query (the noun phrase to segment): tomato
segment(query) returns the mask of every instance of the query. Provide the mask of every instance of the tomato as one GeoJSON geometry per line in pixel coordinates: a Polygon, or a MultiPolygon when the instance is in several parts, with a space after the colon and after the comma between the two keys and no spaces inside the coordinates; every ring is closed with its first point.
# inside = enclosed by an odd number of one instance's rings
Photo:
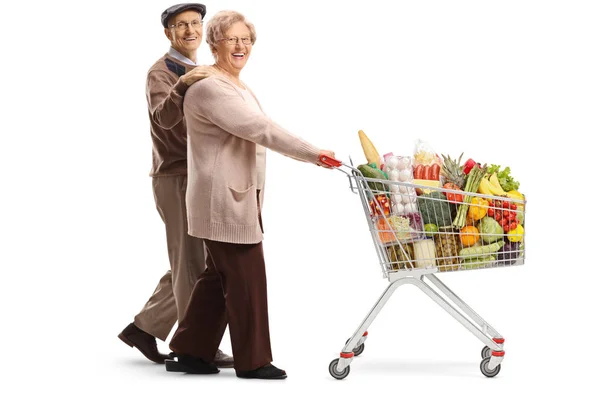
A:
{"type": "Polygon", "coordinates": [[[513,230],[517,228],[517,222],[511,222],[510,227],[509,225],[510,230],[513,230]]]}
{"type": "Polygon", "coordinates": [[[509,208],[509,204],[508,201],[503,201],[502,203],[502,207],[506,209],[509,208]]]}
{"type": "Polygon", "coordinates": [[[495,214],[493,209],[489,208],[488,209],[487,214],[489,217],[493,217],[494,215],[495,214]]]}
{"type": "MultiPolygon", "coordinates": [[[[444,194],[449,201],[453,203],[463,202],[463,195],[459,193],[457,194],[448,192],[444,192],[444,194]]],[[[460,189],[456,184],[452,183],[448,182],[450,183],[447,183],[443,186],[445,189],[460,190],[460,189]]]]}
{"type": "Polygon", "coordinates": [[[513,210],[517,210],[517,205],[513,203],[510,204],[510,209],[513,210]]]}
{"type": "Polygon", "coordinates": [[[495,213],[495,219],[499,221],[500,220],[502,219],[502,212],[499,210],[498,209],[495,213]]]}
{"type": "Polygon", "coordinates": [[[509,212],[508,210],[504,210],[503,212],[503,216],[506,217],[508,217],[509,213],[509,212]]]}

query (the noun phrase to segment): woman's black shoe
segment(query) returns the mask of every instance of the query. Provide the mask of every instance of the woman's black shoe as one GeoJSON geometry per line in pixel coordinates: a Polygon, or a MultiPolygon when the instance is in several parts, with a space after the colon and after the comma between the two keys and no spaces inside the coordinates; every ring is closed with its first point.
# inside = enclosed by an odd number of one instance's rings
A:
{"type": "Polygon", "coordinates": [[[177,360],[169,359],[165,360],[166,370],[170,372],[183,372],[191,374],[214,374],[221,371],[216,367],[214,363],[210,363],[205,361],[200,358],[182,355],[177,355],[177,360]]]}
{"type": "Polygon", "coordinates": [[[248,371],[236,371],[236,375],[240,378],[253,379],[283,379],[287,378],[286,372],[270,364],[264,366],[254,370],[248,371]]]}

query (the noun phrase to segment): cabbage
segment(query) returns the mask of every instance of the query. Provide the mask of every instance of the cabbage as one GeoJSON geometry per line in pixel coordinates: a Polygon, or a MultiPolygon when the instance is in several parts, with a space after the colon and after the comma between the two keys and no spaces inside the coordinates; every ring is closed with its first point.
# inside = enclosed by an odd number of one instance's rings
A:
{"type": "Polygon", "coordinates": [[[502,239],[504,232],[502,227],[497,221],[490,217],[485,217],[481,219],[478,227],[482,240],[487,243],[492,243],[502,239]]]}

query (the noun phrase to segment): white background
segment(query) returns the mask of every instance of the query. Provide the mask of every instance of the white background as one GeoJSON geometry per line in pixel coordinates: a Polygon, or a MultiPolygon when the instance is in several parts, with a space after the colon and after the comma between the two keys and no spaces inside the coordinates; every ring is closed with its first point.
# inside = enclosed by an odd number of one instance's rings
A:
{"type": "MultiPolygon", "coordinates": [[[[598,294],[596,160],[594,141],[600,129],[599,6],[593,1],[247,1],[207,1],[208,18],[221,9],[237,9],[255,23],[259,37],[242,78],[254,89],[270,117],[317,146],[334,150],[340,158],[365,162],[356,131],[363,128],[381,153],[412,154],[415,139],[426,139],[437,152],[510,166],[528,198],[526,264],[521,267],[439,275],[441,279],[506,337],[506,357],[498,377],[487,380],[479,371],[481,343],[414,287],[401,287],[370,328],[365,352],[352,363],[350,376],[341,382],[330,377],[327,368],[385,288],[358,198],[350,193],[343,175],[269,153],[264,218],[272,346],[276,365],[287,370],[289,378],[279,383],[235,379],[232,369],[211,377],[172,375],[120,342],[116,336],[142,307],[168,266],[163,225],[153,203],[150,177],[151,145],[144,93],[146,71],[169,48],[159,18],[168,1],[31,2],[3,7],[1,80],[2,105],[0,265],[2,269],[2,387],[14,391],[7,398],[255,398],[303,398],[307,395],[424,398],[518,398],[546,396],[585,398],[597,379],[598,294]]],[[[213,61],[204,42],[198,55],[206,64],[213,61]]],[[[231,352],[227,333],[221,349],[231,352]]]]}

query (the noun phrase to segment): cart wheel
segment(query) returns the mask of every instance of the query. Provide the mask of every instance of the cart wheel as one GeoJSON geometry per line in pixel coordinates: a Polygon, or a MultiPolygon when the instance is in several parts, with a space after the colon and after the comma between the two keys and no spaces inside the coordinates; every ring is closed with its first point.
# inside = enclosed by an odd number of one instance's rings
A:
{"type": "Polygon", "coordinates": [[[340,360],[336,358],[330,363],[329,367],[329,371],[332,377],[339,380],[343,379],[349,375],[350,371],[350,366],[348,365],[341,373],[337,371],[337,366],[339,361],[340,360]]]}
{"type": "Polygon", "coordinates": [[[483,359],[489,357],[491,357],[491,350],[488,346],[484,346],[481,352],[481,358],[483,359]]]}
{"type": "MultiPolygon", "coordinates": [[[[362,344],[357,347],[353,349],[353,352],[355,357],[358,356],[363,353],[365,345],[363,342],[362,344]]],[[[346,345],[350,340],[349,338],[346,342],[346,345]]]]}
{"type": "Polygon", "coordinates": [[[501,365],[499,365],[495,368],[492,370],[488,369],[488,366],[491,359],[491,357],[487,357],[482,360],[482,361],[480,365],[480,369],[484,376],[491,378],[496,376],[500,371],[501,367],[501,365]]]}

